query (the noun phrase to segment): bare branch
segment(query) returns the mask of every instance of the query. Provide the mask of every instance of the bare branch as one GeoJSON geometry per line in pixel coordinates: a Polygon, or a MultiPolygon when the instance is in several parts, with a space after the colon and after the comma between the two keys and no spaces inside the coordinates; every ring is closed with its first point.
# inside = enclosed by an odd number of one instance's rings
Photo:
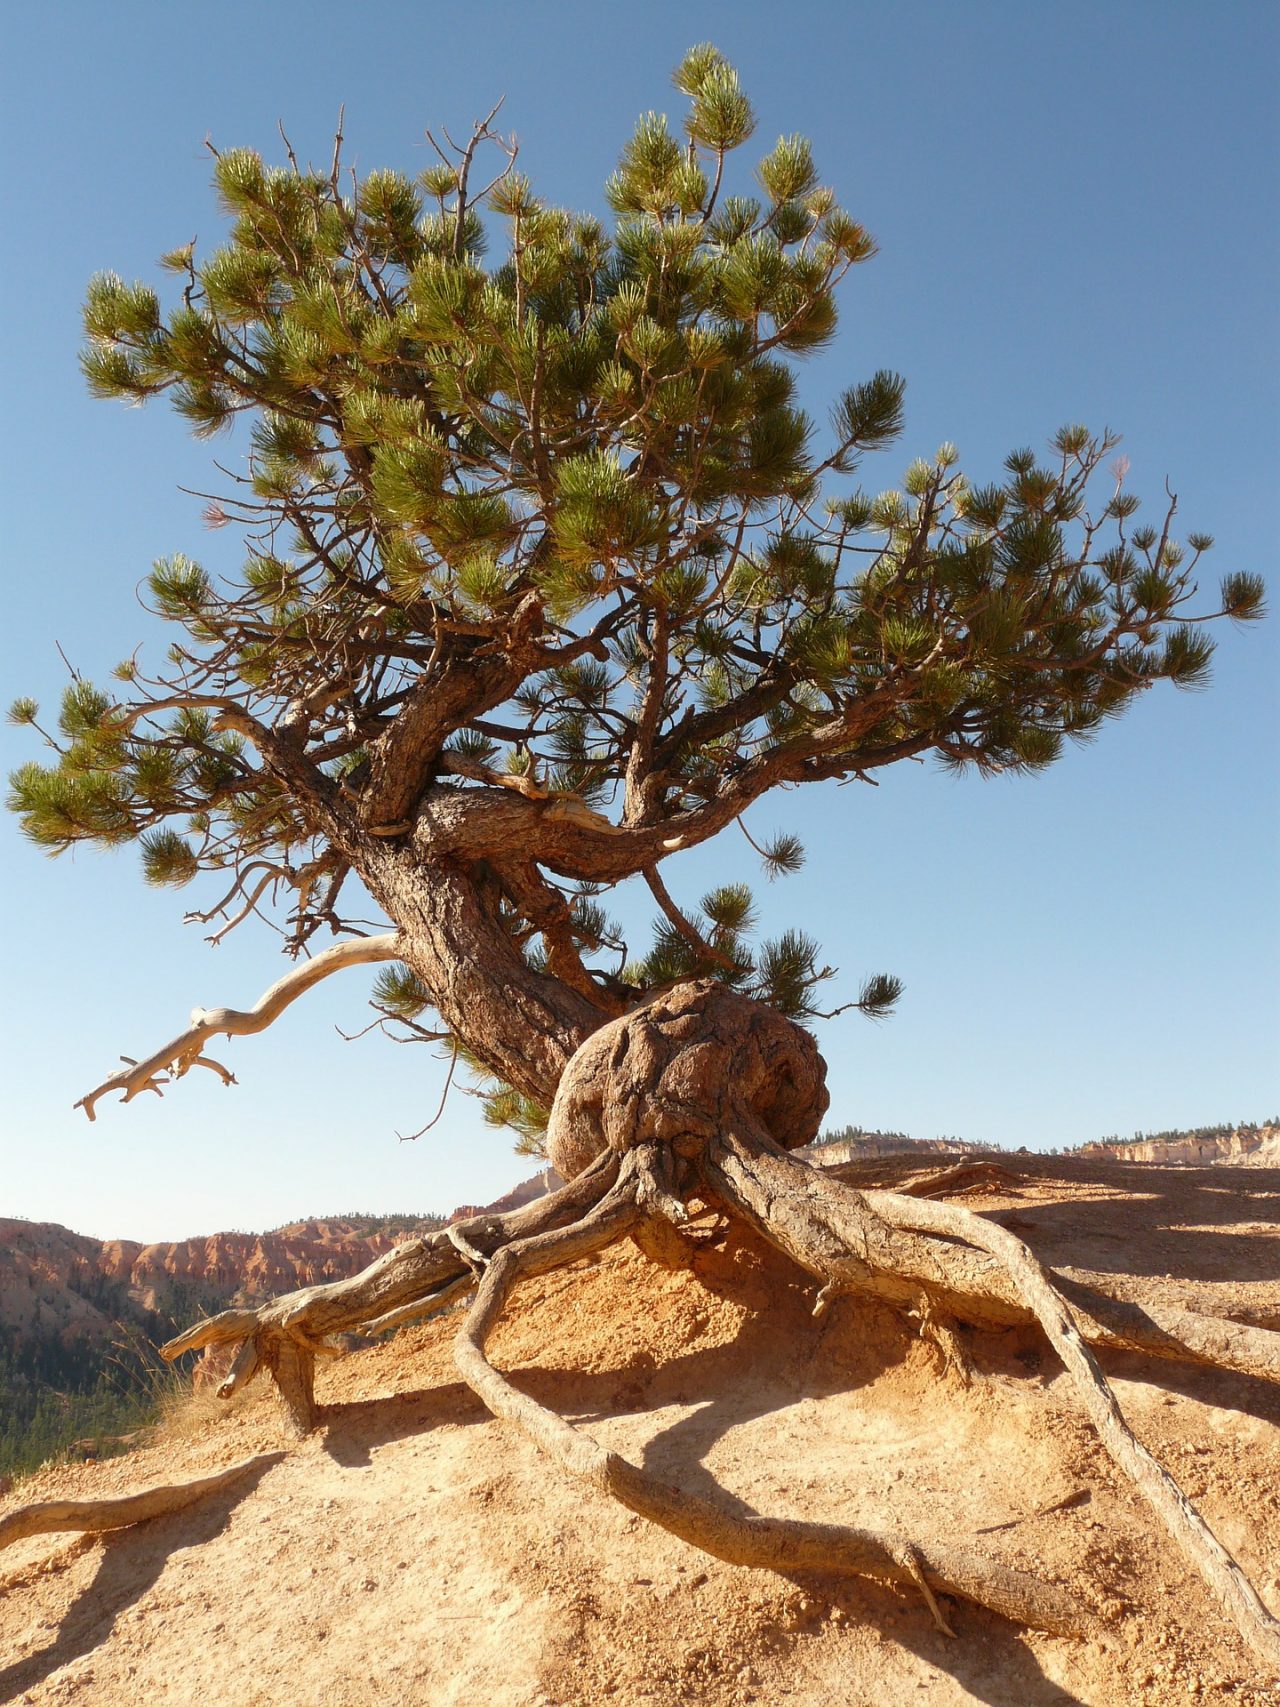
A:
{"type": "Polygon", "coordinates": [[[190,1026],[143,1061],[129,1063],[75,1103],[93,1121],[96,1103],[104,1095],[119,1089],[125,1102],[147,1089],[162,1095],[162,1086],[172,1078],[180,1078],[194,1065],[205,1065],[223,1074],[225,1083],[235,1082],[230,1074],[203,1055],[202,1045],[216,1035],[250,1035],[268,1028],[291,1003],[324,978],[351,966],[388,961],[399,957],[399,935],[394,933],[341,942],[299,965],[271,986],[250,1010],[223,1008],[193,1010],[190,1026]]]}
{"type": "Polygon", "coordinates": [[[422,1136],[439,1122],[444,1112],[459,1056],[459,1047],[455,1040],[445,1083],[438,1108],[434,1116],[415,1132],[408,1134],[396,1133],[400,1142],[413,1141],[422,1136]]]}

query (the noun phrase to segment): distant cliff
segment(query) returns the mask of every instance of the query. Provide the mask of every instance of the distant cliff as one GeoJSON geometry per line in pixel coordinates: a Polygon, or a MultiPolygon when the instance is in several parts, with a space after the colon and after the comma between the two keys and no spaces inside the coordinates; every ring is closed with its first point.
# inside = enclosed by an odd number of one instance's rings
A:
{"type": "Polygon", "coordinates": [[[1280,1166],[1280,1125],[1266,1124],[1229,1129],[1204,1129],[1168,1134],[1157,1134],[1126,1141],[1111,1139],[1082,1145],[1077,1153],[1081,1155],[1170,1166],[1209,1166],[1213,1165],[1280,1166]]]}
{"type": "Polygon", "coordinates": [[[344,1219],[300,1221],[263,1234],[226,1232],[175,1242],[148,1244],[121,1240],[97,1241],[54,1224],[0,1219],[0,1330],[6,1331],[10,1345],[32,1333],[86,1339],[110,1335],[120,1318],[169,1318],[203,1308],[217,1308],[352,1275],[402,1239],[443,1224],[440,1217],[411,1221],[399,1218],[395,1236],[381,1226],[344,1219]]]}
{"type": "Polygon", "coordinates": [[[843,1130],[824,1133],[800,1154],[820,1166],[832,1166],[902,1154],[943,1155],[988,1154],[995,1146],[965,1141],[955,1138],[915,1139],[898,1132],[870,1131],[855,1127],[847,1127],[843,1130]]]}
{"type": "Polygon", "coordinates": [[[355,1274],[399,1241],[442,1225],[444,1218],[357,1216],[295,1222],[267,1233],[222,1232],[183,1241],[155,1244],[87,1238],[56,1224],[0,1218],[0,1472],[30,1467],[80,1436],[121,1432],[141,1421],[156,1384],[156,1345],[203,1313],[355,1274]]]}
{"type": "Polygon", "coordinates": [[[564,1182],[555,1169],[548,1166],[539,1173],[520,1183],[510,1191],[492,1203],[484,1206],[465,1205],[458,1208],[447,1218],[450,1224],[488,1213],[500,1214],[509,1213],[561,1186],[564,1182]]]}

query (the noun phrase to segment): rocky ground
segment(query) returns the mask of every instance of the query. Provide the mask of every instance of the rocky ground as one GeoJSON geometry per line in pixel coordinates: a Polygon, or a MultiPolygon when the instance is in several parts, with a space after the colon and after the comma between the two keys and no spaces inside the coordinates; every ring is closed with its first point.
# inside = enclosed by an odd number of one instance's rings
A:
{"type": "MultiPolygon", "coordinates": [[[[0,1700],[261,1707],[487,1704],[497,1707],[592,1707],[601,1702],[663,1704],[993,1703],[1003,1707],[1172,1707],[1203,1700],[1262,1707],[1268,1681],[1091,1437],[1056,1362],[1023,1332],[970,1340],[977,1376],[967,1388],[894,1316],[845,1298],[815,1322],[808,1279],[753,1243],[733,1238],[678,1275],[652,1269],[630,1246],[527,1286],[494,1342],[494,1357],[533,1392],[606,1442],[693,1492],[722,1487],[746,1510],[868,1523],[968,1542],[1065,1584],[1091,1611],[1095,1625],[1081,1641],[1031,1635],[965,1605],[950,1607],[957,1638],[942,1637],[916,1597],[832,1578],[796,1580],[720,1565],[551,1470],[520,1434],[492,1419],[454,1376],[447,1318],[335,1362],[321,1376],[327,1426],[256,1477],[185,1512],[101,1539],[48,1536],[18,1543],[0,1556],[0,1700]]],[[[1009,1222],[1053,1265],[1099,1270],[1120,1292],[1182,1300],[1280,1328],[1280,1170],[1164,1169],[1028,1156],[1007,1189],[966,1202],[1009,1222]]],[[[1106,1360],[1126,1413],[1280,1612],[1280,1390],[1250,1379],[1115,1356],[1106,1360]]],[[[198,1400],[144,1449],[106,1462],[46,1469],[17,1486],[0,1509],[39,1499],[100,1496],[195,1475],[286,1443],[273,1401],[255,1388],[229,1406],[198,1400]]]]}

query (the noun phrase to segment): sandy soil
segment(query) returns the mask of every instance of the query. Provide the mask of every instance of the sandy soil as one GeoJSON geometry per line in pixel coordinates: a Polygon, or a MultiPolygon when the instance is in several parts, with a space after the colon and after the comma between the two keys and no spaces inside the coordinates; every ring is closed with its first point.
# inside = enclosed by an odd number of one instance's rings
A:
{"type": "MultiPolygon", "coordinates": [[[[605,1441],[689,1490],[725,1489],[744,1510],[859,1522],[967,1541],[1068,1585],[1097,1618],[1085,1641],[1033,1636],[964,1604],[950,1607],[957,1639],[941,1636],[916,1596],[831,1578],[796,1580],[720,1565],[561,1476],[514,1430],[493,1420],[454,1376],[446,1319],[326,1367],[320,1386],[327,1426],[257,1478],[183,1513],[101,1539],[46,1536],[14,1545],[0,1560],[0,1701],[263,1706],[596,1707],[596,1703],[819,1704],[990,1703],[1005,1707],[1170,1707],[1204,1699],[1254,1705],[1273,1699],[1246,1650],[1093,1440],[1056,1363],[1028,1333],[971,1338],[978,1378],[966,1389],[896,1317],[846,1299],[812,1320],[812,1282],[753,1243],[732,1239],[682,1274],[654,1270],[630,1246],[525,1288],[494,1343],[495,1358],[533,1392],[605,1441]]],[[[1052,1264],[1101,1270],[1119,1290],[1175,1297],[1280,1328],[1280,1171],[1167,1169],[1018,1157],[1019,1183],[970,1203],[1013,1224],[1052,1264]]],[[[1126,1413],[1280,1612],[1280,1391],[1254,1380],[1118,1356],[1107,1360],[1126,1413]]],[[[104,1463],[50,1468],[23,1482],[2,1504],[123,1492],[231,1463],[282,1443],[281,1420],[269,1396],[253,1391],[228,1407],[207,1402],[146,1449],[104,1463]]]]}

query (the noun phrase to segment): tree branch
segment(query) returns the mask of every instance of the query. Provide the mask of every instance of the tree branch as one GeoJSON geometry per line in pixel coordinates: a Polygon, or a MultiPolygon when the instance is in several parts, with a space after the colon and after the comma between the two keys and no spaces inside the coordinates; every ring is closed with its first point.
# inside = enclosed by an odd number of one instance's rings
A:
{"type": "Polygon", "coordinates": [[[446,739],[474,717],[499,707],[523,680],[538,651],[532,637],[543,617],[537,595],[529,595],[516,610],[501,645],[485,651],[472,648],[447,658],[438,669],[424,671],[388,731],[369,744],[370,776],[362,800],[362,816],[374,833],[395,834],[394,827],[405,821],[427,782],[446,739]]]}
{"type": "Polygon", "coordinates": [[[646,883],[666,917],[690,946],[701,961],[718,965],[730,971],[739,971],[735,963],[713,946],[679,908],[666,887],[656,865],[649,865],[643,872],[646,883]]]}
{"type": "Polygon", "coordinates": [[[96,1101],[111,1091],[120,1090],[126,1103],[142,1091],[151,1090],[160,1095],[167,1078],[179,1078],[194,1065],[205,1065],[222,1074],[227,1084],[236,1082],[228,1071],[202,1055],[203,1044],[218,1034],[247,1035],[267,1029],[291,1003],[324,978],[350,966],[395,960],[399,955],[399,935],[392,933],[340,942],[298,966],[272,985],[249,1011],[223,1008],[193,1010],[189,1027],[141,1062],[129,1062],[74,1104],[94,1121],[96,1101]]]}

